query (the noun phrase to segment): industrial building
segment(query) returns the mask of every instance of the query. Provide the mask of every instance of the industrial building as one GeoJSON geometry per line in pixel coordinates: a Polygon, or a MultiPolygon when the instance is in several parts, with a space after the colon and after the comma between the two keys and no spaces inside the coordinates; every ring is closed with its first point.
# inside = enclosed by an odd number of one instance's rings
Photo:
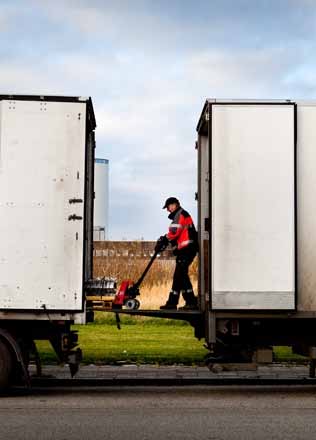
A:
{"type": "Polygon", "coordinates": [[[93,241],[104,241],[108,239],[108,228],[109,220],[108,222],[109,204],[109,160],[101,158],[95,158],[95,172],[94,189],[95,193],[94,208],[94,220],[93,241]]]}

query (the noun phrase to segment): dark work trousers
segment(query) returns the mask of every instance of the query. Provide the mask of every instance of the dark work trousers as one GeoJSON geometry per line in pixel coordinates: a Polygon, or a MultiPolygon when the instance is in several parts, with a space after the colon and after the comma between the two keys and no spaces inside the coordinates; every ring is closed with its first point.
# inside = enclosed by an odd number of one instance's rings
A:
{"type": "Polygon", "coordinates": [[[178,295],[181,291],[186,292],[192,291],[191,296],[193,296],[193,291],[191,282],[189,277],[188,270],[189,272],[189,267],[193,261],[197,253],[196,249],[190,246],[176,251],[176,265],[173,278],[172,290],[178,293],[178,295]]]}

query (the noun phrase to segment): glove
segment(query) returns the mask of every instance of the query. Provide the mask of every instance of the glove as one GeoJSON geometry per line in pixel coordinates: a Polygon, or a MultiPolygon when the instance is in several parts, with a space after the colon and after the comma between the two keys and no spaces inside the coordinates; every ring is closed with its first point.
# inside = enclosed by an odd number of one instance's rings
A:
{"type": "Polygon", "coordinates": [[[156,253],[161,252],[166,249],[167,245],[168,247],[169,241],[165,234],[164,236],[159,237],[159,238],[156,243],[155,247],[155,251],[156,253]]]}

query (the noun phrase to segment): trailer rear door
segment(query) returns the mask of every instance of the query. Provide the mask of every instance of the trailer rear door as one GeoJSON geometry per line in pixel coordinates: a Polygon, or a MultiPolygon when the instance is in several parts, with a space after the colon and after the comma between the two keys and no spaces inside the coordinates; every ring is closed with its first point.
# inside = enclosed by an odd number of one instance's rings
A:
{"type": "Polygon", "coordinates": [[[2,251],[0,257],[0,309],[11,310],[40,310],[44,313],[51,310],[72,311],[81,311],[83,306],[84,254],[84,246],[88,239],[84,229],[85,216],[89,214],[85,197],[87,133],[86,126],[86,102],[70,102],[20,99],[22,100],[2,100],[0,106],[0,235],[2,251]]]}
{"type": "Polygon", "coordinates": [[[294,103],[212,103],[209,108],[209,115],[211,122],[209,135],[211,152],[210,170],[211,178],[211,243],[210,247],[211,299],[211,309],[222,310],[294,310],[296,302],[295,219],[296,196],[295,169],[295,143],[296,109],[294,103]]]}

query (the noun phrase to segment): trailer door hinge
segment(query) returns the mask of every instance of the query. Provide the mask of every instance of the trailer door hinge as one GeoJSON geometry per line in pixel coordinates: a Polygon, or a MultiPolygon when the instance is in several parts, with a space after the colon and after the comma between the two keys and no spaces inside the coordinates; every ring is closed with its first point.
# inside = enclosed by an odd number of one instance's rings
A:
{"type": "Polygon", "coordinates": [[[83,218],[82,216],[78,216],[75,214],[71,215],[68,217],[68,219],[69,221],[74,220],[82,220],[83,218]]]}
{"type": "Polygon", "coordinates": [[[209,232],[210,230],[210,223],[209,218],[205,218],[204,221],[204,227],[205,231],[209,232]]]}

